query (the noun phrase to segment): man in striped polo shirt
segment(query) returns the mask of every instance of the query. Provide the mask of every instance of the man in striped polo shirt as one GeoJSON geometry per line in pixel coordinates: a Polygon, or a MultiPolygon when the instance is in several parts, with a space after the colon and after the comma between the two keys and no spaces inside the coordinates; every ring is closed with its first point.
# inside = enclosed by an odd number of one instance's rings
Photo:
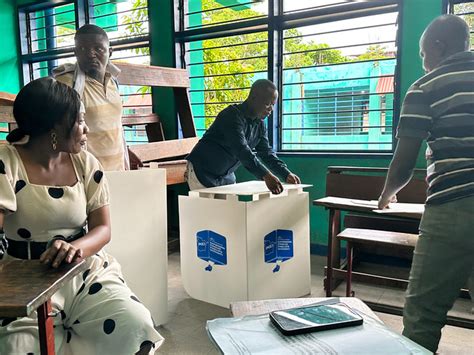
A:
{"type": "Polygon", "coordinates": [[[385,208],[391,202],[395,202],[395,195],[411,178],[422,142],[426,139],[427,179],[429,185],[424,215],[421,221],[419,239],[415,249],[404,311],[404,329],[403,334],[431,351],[436,352],[447,313],[452,307],[460,289],[465,286],[474,266],[474,53],[469,51],[469,27],[461,18],[451,15],[444,15],[437,18],[427,27],[420,41],[420,54],[423,60],[423,66],[427,74],[413,84],[407,92],[402,108],[397,133],[398,143],[390,167],[384,189],[379,199],[379,208],[385,208]]]}
{"type": "Polygon", "coordinates": [[[115,76],[121,71],[109,61],[112,50],[109,45],[109,40],[105,31],[98,26],[86,24],[75,33],[75,53],[77,60],[77,64],[66,64],[53,70],[53,76],[59,81],[74,88],[80,95],[86,110],[85,119],[89,128],[87,148],[100,162],[106,171],[118,171],[128,169],[128,158],[127,149],[124,139],[122,123],[122,104],[115,76]]]}

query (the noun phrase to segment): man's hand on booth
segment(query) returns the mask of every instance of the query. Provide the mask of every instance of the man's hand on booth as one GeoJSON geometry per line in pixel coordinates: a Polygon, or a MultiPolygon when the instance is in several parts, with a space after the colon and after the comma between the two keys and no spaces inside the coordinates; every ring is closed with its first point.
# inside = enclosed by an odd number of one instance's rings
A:
{"type": "Polygon", "coordinates": [[[279,194],[283,191],[283,187],[279,179],[274,175],[270,173],[269,173],[264,176],[263,177],[264,182],[265,180],[266,185],[270,191],[274,194],[279,194]]]}
{"type": "Polygon", "coordinates": [[[295,174],[291,173],[287,175],[286,182],[290,184],[300,184],[301,182],[300,178],[295,174]]]}

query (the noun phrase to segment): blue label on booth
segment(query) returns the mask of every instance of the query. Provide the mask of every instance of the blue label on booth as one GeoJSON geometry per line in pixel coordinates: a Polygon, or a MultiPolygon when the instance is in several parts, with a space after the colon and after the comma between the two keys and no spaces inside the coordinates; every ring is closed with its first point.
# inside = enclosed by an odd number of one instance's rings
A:
{"type": "Polygon", "coordinates": [[[227,265],[227,258],[226,239],[225,237],[210,230],[203,230],[196,233],[197,241],[197,254],[198,258],[208,262],[210,264],[204,269],[207,271],[212,271],[212,265],[227,265]]]}
{"type": "Polygon", "coordinates": [[[276,263],[276,265],[272,272],[278,272],[280,269],[280,264],[283,262],[292,258],[294,254],[293,247],[293,232],[290,230],[275,230],[265,236],[264,243],[265,263],[276,263]]]}

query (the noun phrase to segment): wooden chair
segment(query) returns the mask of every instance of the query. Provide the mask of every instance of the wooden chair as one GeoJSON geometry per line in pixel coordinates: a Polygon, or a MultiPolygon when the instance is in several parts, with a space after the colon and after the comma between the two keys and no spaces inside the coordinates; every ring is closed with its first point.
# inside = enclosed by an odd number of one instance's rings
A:
{"type": "Polygon", "coordinates": [[[145,125],[149,143],[129,145],[129,151],[140,160],[137,164],[167,169],[167,185],[185,182],[184,175],[186,164],[184,158],[193,148],[198,140],[192,114],[188,93],[190,83],[187,70],[154,66],[131,64],[116,62],[121,71],[118,79],[121,85],[164,87],[172,87],[177,105],[180,123],[184,139],[165,140],[159,117],[153,114],[145,115],[134,115],[124,116],[124,125],[145,125]]]}

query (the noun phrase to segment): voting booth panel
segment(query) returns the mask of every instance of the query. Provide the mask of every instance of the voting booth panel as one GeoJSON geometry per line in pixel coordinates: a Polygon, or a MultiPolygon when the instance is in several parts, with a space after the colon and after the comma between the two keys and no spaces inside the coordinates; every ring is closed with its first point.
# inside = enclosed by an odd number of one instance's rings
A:
{"type": "Polygon", "coordinates": [[[254,300],[266,298],[299,297],[310,293],[309,211],[309,202],[308,195],[301,187],[294,186],[279,196],[270,195],[263,182],[249,182],[223,187],[193,191],[188,196],[180,196],[179,204],[180,228],[181,268],[183,285],[190,296],[197,299],[224,307],[235,301],[254,300]],[[241,195],[246,196],[245,201],[238,200],[241,195]],[[219,193],[219,198],[213,198],[219,193]]]}
{"type": "Polygon", "coordinates": [[[289,195],[280,197],[249,202],[247,204],[247,242],[248,286],[248,300],[256,300],[276,298],[300,297],[310,293],[311,274],[310,265],[309,198],[308,193],[290,189],[289,195]]]}
{"type": "Polygon", "coordinates": [[[167,263],[168,259],[167,248],[166,170],[162,169],[145,169],[136,171],[105,172],[109,183],[111,200],[110,211],[111,215],[112,237],[111,241],[106,247],[106,251],[116,258],[121,265],[123,274],[127,284],[140,300],[150,311],[156,325],[164,324],[167,319],[167,263]]]}
{"type": "Polygon", "coordinates": [[[210,303],[228,307],[231,298],[242,300],[247,300],[246,229],[245,221],[246,205],[237,201],[216,200],[205,198],[190,198],[186,196],[180,196],[179,203],[180,229],[180,257],[182,280],[186,292],[192,297],[210,303]],[[203,232],[212,231],[218,236],[210,235],[211,242],[203,238],[203,232]],[[219,248],[225,245],[225,249],[219,248]]]}

